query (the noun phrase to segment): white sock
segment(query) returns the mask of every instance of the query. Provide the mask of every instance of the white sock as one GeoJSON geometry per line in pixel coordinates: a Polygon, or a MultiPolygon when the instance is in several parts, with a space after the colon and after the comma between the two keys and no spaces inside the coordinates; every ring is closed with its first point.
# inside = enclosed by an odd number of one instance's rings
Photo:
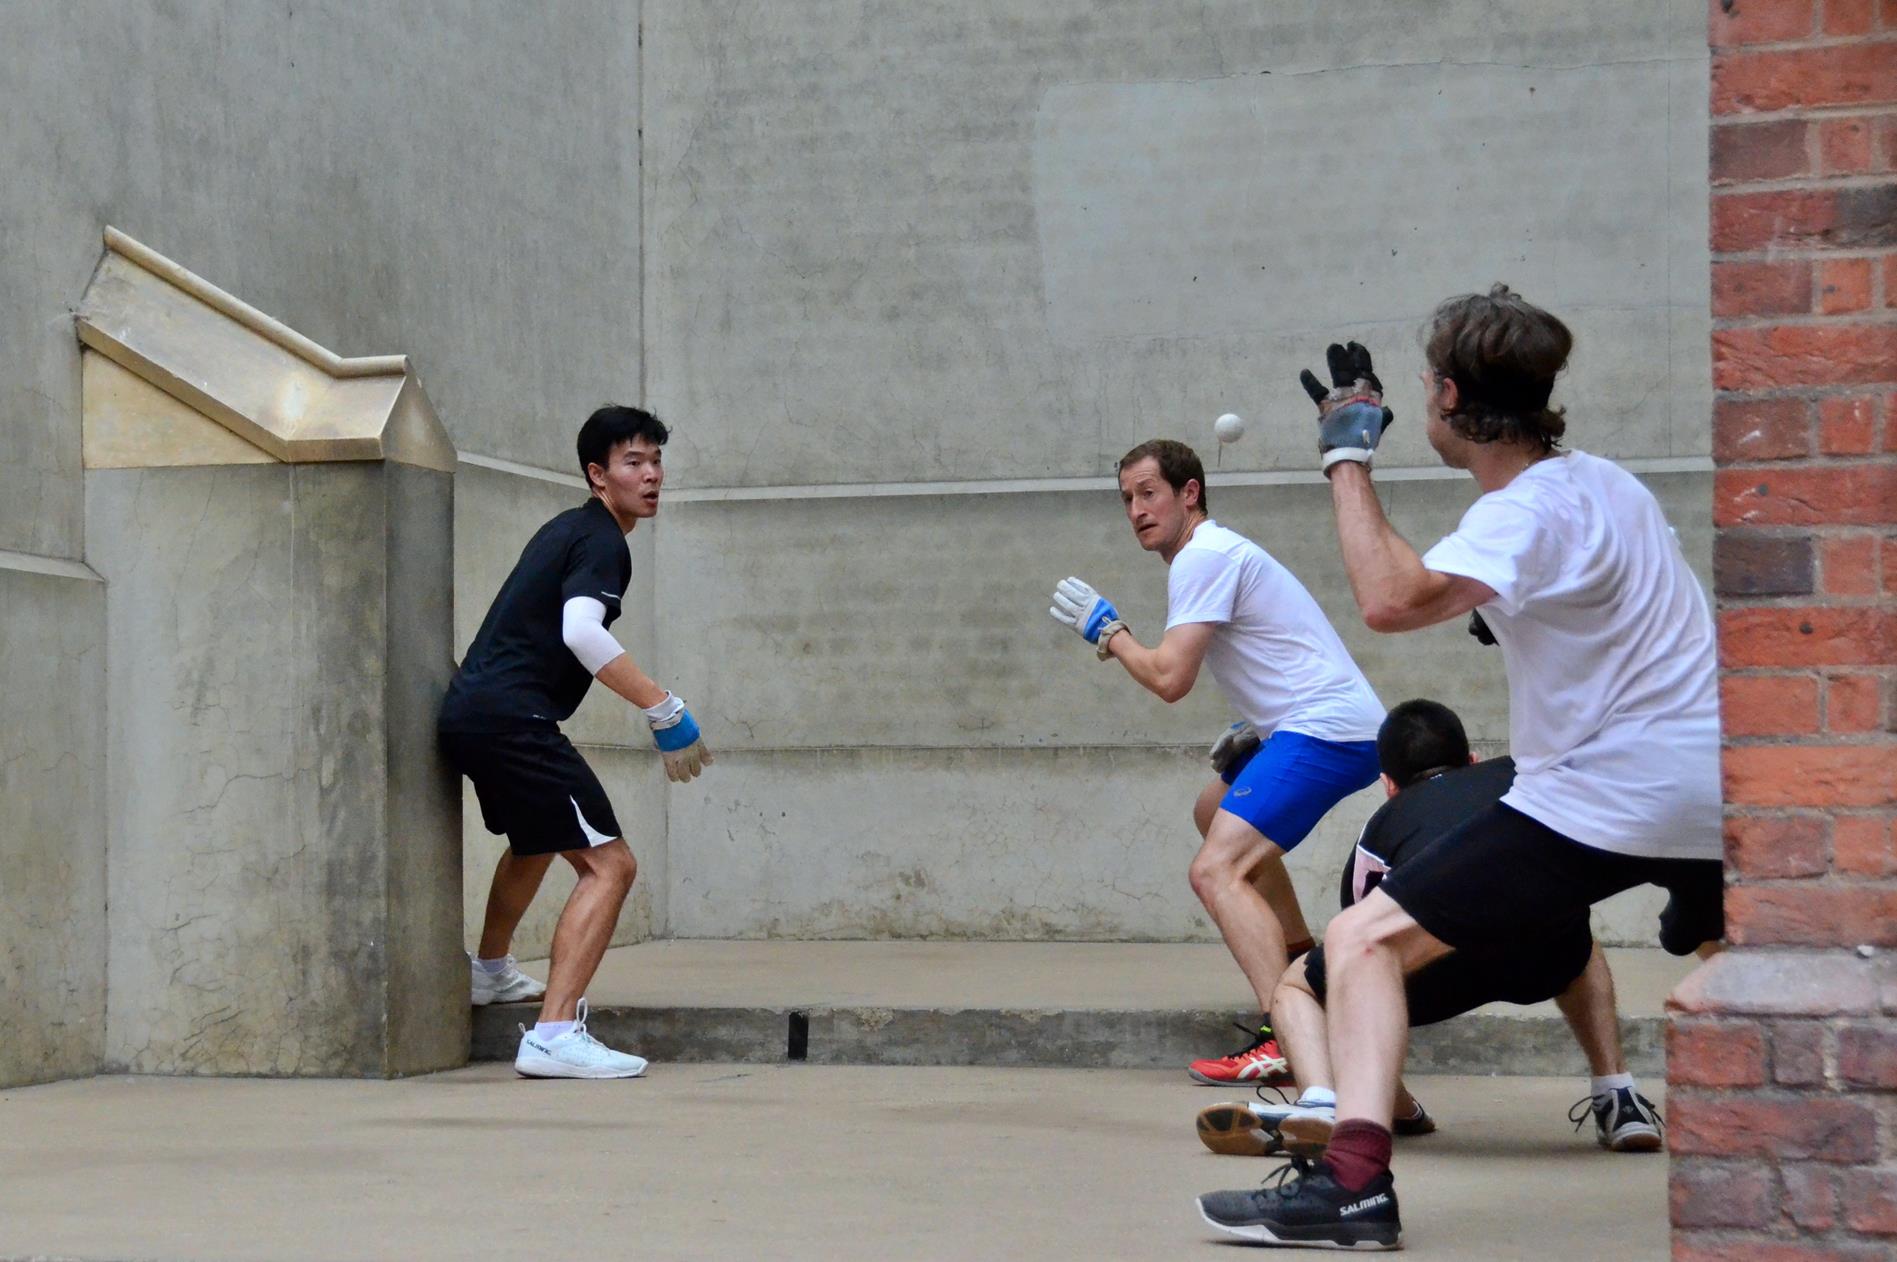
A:
{"type": "Polygon", "coordinates": [[[508,964],[508,959],[504,957],[497,959],[486,959],[477,957],[474,962],[486,973],[490,975],[498,975],[504,972],[508,964]]]}
{"type": "Polygon", "coordinates": [[[534,1028],[534,1036],[544,1041],[553,1039],[572,1031],[577,1025],[577,1021],[563,1021],[561,1022],[537,1022],[534,1028]]]}
{"type": "Polygon", "coordinates": [[[1311,1106],[1322,1106],[1335,1107],[1336,1099],[1333,1088],[1313,1086],[1304,1090],[1297,1101],[1298,1105],[1311,1106]]]}
{"type": "Polygon", "coordinates": [[[1633,1088],[1636,1081],[1630,1072],[1610,1075],[1593,1077],[1591,1081],[1591,1094],[1597,1098],[1621,1088],[1633,1088]]]}

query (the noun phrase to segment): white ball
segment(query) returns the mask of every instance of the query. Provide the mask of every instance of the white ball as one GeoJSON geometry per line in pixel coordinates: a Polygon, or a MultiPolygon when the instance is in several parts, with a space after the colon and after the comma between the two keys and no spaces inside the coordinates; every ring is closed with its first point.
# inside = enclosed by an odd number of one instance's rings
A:
{"type": "Polygon", "coordinates": [[[1245,430],[1245,422],[1237,414],[1227,413],[1217,418],[1214,428],[1216,437],[1222,443],[1233,443],[1243,437],[1245,430]]]}

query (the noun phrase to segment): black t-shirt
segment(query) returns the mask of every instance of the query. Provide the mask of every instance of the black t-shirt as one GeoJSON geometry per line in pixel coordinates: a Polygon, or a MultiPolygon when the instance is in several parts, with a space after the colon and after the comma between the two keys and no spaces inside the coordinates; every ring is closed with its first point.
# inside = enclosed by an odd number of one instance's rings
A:
{"type": "Polygon", "coordinates": [[[1340,892],[1341,906],[1348,907],[1376,886],[1386,872],[1395,870],[1433,842],[1501,799],[1512,785],[1516,765],[1506,756],[1439,773],[1407,788],[1385,802],[1366,824],[1359,842],[1345,865],[1340,892]]]}
{"type": "Polygon", "coordinates": [[[604,624],[609,627],[618,617],[631,573],[630,551],[617,523],[601,501],[594,498],[553,518],[532,537],[498,593],[447,692],[439,719],[443,730],[488,731],[547,726],[567,719],[577,709],[593,678],[563,641],[562,612],[569,597],[589,596],[605,606],[604,624]]]}

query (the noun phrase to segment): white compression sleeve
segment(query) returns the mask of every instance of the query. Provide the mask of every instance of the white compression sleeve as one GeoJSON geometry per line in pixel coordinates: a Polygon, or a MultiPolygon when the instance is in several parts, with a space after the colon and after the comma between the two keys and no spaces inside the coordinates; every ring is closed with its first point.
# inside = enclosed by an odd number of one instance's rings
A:
{"type": "Polygon", "coordinates": [[[605,606],[593,597],[573,596],[565,602],[562,612],[562,640],[589,673],[596,674],[606,665],[624,653],[624,649],[604,625],[605,606]]]}

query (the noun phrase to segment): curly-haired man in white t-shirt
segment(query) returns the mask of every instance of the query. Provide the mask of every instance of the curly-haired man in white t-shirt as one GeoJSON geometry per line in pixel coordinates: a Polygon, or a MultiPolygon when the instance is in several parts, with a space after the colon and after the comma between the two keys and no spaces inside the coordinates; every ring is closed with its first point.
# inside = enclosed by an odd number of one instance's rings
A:
{"type": "MultiPolygon", "coordinates": [[[[1331,390],[1303,374],[1320,411],[1320,453],[1329,479],[1346,570],[1368,626],[1387,633],[1412,630],[1479,612],[1501,648],[1508,680],[1514,783],[1501,801],[1470,818],[1329,924],[1326,937],[1337,1122],[1324,1159],[1262,1189],[1201,1196],[1200,1211],[1213,1226],[1258,1243],[1340,1248],[1397,1246],[1402,1235],[1389,1163],[1391,1111],[1406,1044],[1405,976],[1459,949],[1539,949],[1547,924],[1637,884],[1659,884],[1673,895],[1660,932],[1667,949],[1685,955],[1723,936],[1718,714],[1713,623],[1706,599],[1652,493],[1612,462],[1560,448],[1566,419],[1549,401],[1573,342],[1561,321],[1500,286],[1443,302],[1429,326],[1424,377],[1429,442],[1447,466],[1468,470],[1483,492],[1452,534],[1421,555],[1387,523],[1370,478],[1371,456],[1389,420],[1363,346],[1330,347],[1331,390]]],[[[1642,1107],[1629,1083],[1600,1090],[1592,1104],[1603,1127],[1642,1107]]]]}

